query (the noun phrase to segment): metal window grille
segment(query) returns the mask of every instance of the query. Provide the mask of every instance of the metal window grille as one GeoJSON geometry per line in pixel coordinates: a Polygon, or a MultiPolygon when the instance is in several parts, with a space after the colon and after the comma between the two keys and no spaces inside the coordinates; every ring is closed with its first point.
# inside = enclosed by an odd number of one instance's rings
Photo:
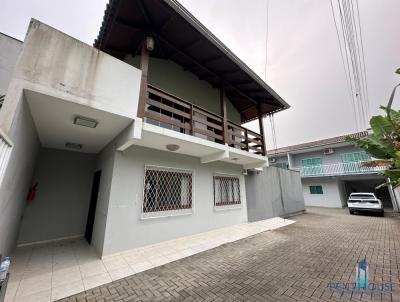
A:
{"type": "Polygon", "coordinates": [[[150,167],[146,167],[145,170],[144,193],[143,205],[142,209],[143,213],[149,213],[192,209],[192,183],[193,179],[192,175],[192,171],[172,168],[150,167]]]}
{"type": "Polygon", "coordinates": [[[241,201],[240,186],[239,177],[231,176],[214,176],[214,206],[235,205],[240,205],[241,201]]]}

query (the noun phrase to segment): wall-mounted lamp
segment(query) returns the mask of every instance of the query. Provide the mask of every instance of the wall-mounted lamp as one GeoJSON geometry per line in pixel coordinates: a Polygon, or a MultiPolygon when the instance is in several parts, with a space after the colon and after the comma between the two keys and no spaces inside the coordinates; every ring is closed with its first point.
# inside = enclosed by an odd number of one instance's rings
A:
{"type": "Polygon", "coordinates": [[[155,42],[154,43],[154,38],[150,36],[147,36],[146,39],[146,46],[148,51],[152,51],[154,50],[154,46],[155,42]]]}

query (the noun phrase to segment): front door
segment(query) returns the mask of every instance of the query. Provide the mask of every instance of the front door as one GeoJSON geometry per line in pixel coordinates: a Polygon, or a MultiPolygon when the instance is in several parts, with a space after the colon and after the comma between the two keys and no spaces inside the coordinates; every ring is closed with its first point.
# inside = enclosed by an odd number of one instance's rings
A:
{"type": "Polygon", "coordinates": [[[89,244],[91,243],[92,238],[93,228],[95,217],[96,208],[100,183],[101,174],[101,170],[100,170],[94,173],[90,202],[87,220],[85,235],[85,237],[89,244]]]}

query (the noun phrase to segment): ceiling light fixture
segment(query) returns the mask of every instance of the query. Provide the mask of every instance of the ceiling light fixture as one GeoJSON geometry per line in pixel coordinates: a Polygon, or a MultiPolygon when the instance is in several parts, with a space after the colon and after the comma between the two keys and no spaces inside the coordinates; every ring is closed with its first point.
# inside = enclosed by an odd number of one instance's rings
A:
{"type": "Polygon", "coordinates": [[[83,145],[78,143],[66,142],[65,147],[71,149],[79,150],[82,149],[83,145]]]}
{"type": "Polygon", "coordinates": [[[177,151],[180,147],[179,145],[173,144],[168,144],[167,146],[166,144],[166,149],[170,151],[177,151]]]}
{"type": "Polygon", "coordinates": [[[86,117],[80,116],[76,116],[74,120],[74,124],[77,125],[92,128],[96,128],[98,124],[98,121],[94,119],[86,117]]]}

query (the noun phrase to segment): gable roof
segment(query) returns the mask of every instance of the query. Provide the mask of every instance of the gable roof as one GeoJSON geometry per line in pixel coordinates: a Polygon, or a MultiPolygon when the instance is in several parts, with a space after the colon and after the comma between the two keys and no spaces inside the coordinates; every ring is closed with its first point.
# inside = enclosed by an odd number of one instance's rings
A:
{"type": "Polygon", "coordinates": [[[241,114],[242,123],[258,118],[258,108],[262,115],[283,110],[290,107],[281,97],[258,76],[176,0],[109,0],[98,36],[94,43],[95,47],[118,58],[122,59],[128,54],[135,55],[147,34],[153,36],[155,40],[155,49],[149,54],[153,57],[171,60],[198,76],[202,80],[209,82],[214,87],[220,87],[222,81],[225,87],[227,96],[241,114]]]}
{"type": "Polygon", "coordinates": [[[319,140],[310,142],[294,145],[279,148],[270,150],[269,149],[267,153],[270,157],[272,155],[276,155],[290,152],[302,150],[319,147],[328,146],[334,144],[342,143],[346,142],[346,137],[358,138],[365,137],[369,135],[369,131],[361,131],[363,132],[358,132],[350,134],[319,140]]]}

